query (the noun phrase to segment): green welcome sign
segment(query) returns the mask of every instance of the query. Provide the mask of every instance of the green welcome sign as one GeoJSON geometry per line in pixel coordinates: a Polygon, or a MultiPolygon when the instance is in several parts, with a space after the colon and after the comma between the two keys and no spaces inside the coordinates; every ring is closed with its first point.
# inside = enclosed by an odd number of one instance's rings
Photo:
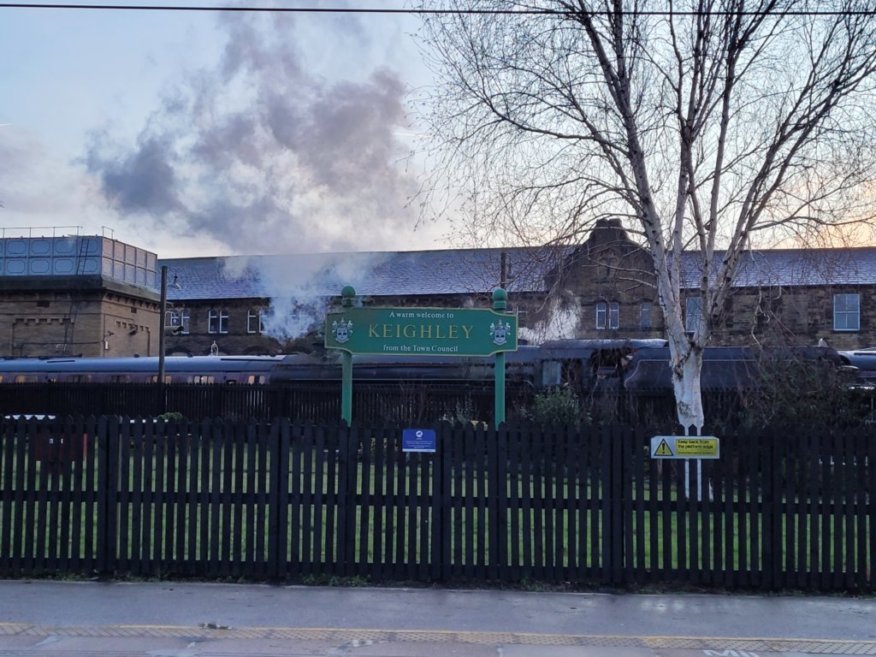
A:
{"type": "Polygon", "coordinates": [[[491,356],[500,352],[516,351],[518,347],[516,315],[497,312],[490,309],[407,308],[348,308],[327,314],[325,330],[325,347],[343,350],[352,354],[393,355],[491,356]]]}
{"type": "Polygon", "coordinates": [[[352,420],[353,354],[382,355],[396,355],[495,356],[495,405],[494,420],[497,425],[505,420],[505,351],[517,351],[517,315],[504,313],[507,306],[507,292],[500,288],[493,291],[493,309],[412,308],[353,308],[355,290],[349,285],[342,290],[342,310],[326,314],[325,347],[342,351],[342,380],[341,411],[342,419],[349,424],[352,420]]]}

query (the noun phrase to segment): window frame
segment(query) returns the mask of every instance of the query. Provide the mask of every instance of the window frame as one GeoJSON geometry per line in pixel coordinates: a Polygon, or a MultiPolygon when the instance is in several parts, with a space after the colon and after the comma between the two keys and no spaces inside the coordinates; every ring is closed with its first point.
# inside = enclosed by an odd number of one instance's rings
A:
{"type": "Polygon", "coordinates": [[[609,330],[618,330],[620,327],[620,306],[619,302],[609,302],[608,307],[608,326],[609,330]]]}
{"type": "Polygon", "coordinates": [[[165,312],[165,322],[164,326],[165,330],[169,330],[182,335],[188,335],[190,332],[190,313],[188,309],[182,308],[170,309],[165,312]]]}
{"type": "Polygon", "coordinates": [[[833,331],[838,332],[860,332],[861,328],[861,297],[860,293],[835,293],[832,302],[833,306],[832,319],[833,331]],[[844,303],[854,298],[854,307],[845,306],[838,309],[838,303],[842,300],[844,303]],[[854,319],[854,326],[849,326],[849,319],[854,319]],[[838,322],[839,318],[845,318],[843,322],[838,322]],[[841,323],[845,325],[842,326],[838,325],[841,323]]]}
{"type": "Polygon", "coordinates": [[[595,304],[595,320],[596,324],[595,326],[596,330],[607,330],[608,308],[608,303],[600,301],[595,304]]]}
{"type": "Polygon", "coordinates": [[[697,329],[697,325],[702,318],[703,300],[701,296],[689,296],[685,298],[685,307],[684,320],[685,332],[691,334],[695,333],[697,329]]]}
{"type": "Polygon", "coordinates": [[[264,331],[264,323],[262,317],[262,311],[257,309],[250,309],[247,314],[247,334],[262,334],[264,331]],[[257,324],[255,328],[253,328],[253,323],[257,324]]]}
{"type": "Polygon", "coordinates": [[[595,306],[596,318],[596,330],[617,330],[620,326],[619,318],[620,310],[620,306],[619,302],[614,302],[598,301],[595,306]]]}
{"type": "Polygon", "coordinates": [[[653,303],[649,301],[642,301],[639,306],[639,326],[640,330],[647,331],[653,330],[653,303]]]}
{"type": "Polygon", "coordinates": [[[208,312],[208,334],[214,335],[219,334],[228,334],[229,332],[228,326],[229,320],[229,314],[227,310],[221,309],[210,309],[208,312]]]}

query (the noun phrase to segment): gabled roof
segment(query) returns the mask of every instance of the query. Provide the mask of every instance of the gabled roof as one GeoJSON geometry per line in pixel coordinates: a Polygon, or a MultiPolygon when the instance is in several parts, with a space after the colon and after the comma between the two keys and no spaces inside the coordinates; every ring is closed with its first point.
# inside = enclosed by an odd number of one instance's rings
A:
{"type": "MultiPolygon", "coordinates": [[[[345,285],[352,285],[362,296],[410,296],[487,294],[500,284],[502,254],[505,254],[508,277],[507,289],[513,293],[543,293],[547,291],[548,274],[572,248],[559,246],[418,251],[211,257],[160,260],[159,264],[168,266],[170,280],[176,279],[179,287],[171,285],[168,290],[169,300],[205,300],[288,297],[292,298],[337,296],[345,285]]],[[[853,285],[876,285],[876,247],[840,249],[786,249],[751,251],[743,256],[734,287],[853,285]]],[[[685,253],[684,274],[687,287],[695,287],[699,282],[698,253],[685,253]]]]}

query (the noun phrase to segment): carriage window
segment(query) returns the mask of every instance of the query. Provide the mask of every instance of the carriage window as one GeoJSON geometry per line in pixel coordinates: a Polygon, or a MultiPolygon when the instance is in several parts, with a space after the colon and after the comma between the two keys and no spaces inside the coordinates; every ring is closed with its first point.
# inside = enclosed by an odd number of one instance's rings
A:
{"type": "Polygon", "coordinates": [[[228,324],[229,316],[227,311],[211,309],[208,315],[208,333],[213,334],[219,333],[224,334],[228,334],[228,324]]]}
{"type": "Polygon", "coordinates": [[[260,334],[264,332],[264,324],[262,318],[262,314],[260,310],[249,310],[247,317],[247,333],[252,334],[258,333],[260,334]]]}
{"type": "Polygon", "coordinates": [[[193,375],[190,380],[191,383],[204,384],[212,384],[215,380],[214,376],[210,375],[193,375]]]}
{"type": "Polygon", "coordinates": [[[120,374],[113,374],[108,377],[108,381],[115,383],[126,383],[130,382],[130,378],[128,375],[120,374]]]}
{"type": "Polygon", "coordinates": [[[835,294],[833,297],[833,329],[836,331],[860,331],[860,295],[855,292],[850,294],[835,294]]]}
{"type": "Polygon", "coordinates": [[[265,375],[249,375],[246,380],[246,383],[251,384],[265,384],[265,375]]]}

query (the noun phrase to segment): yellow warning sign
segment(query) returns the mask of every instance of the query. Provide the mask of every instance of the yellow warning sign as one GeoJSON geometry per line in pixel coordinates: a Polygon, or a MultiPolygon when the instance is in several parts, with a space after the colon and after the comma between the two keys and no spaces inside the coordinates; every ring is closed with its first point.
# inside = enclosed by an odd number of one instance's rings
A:
{"type": "Polygon", "coordinates": [[[719,439],[713,436],[653,436],[651,440],[651,457],[658,459],[716,459],[720,458],[719,439]]]}
{"type": "Polygon", "coordinates": [[[670,457],[674,456],[672,451],[665,439],[659,443],[657,448],[654,453],[656,456],[665,457],[670,457]]]}
{"type": "Polygon", "coordinates": [[[676,455],[681,456],[699,458],[717,458],[718,454],[718,439],[713,437],[700,437],[696,438],[677,438],[675,445],[676,455]]]}

